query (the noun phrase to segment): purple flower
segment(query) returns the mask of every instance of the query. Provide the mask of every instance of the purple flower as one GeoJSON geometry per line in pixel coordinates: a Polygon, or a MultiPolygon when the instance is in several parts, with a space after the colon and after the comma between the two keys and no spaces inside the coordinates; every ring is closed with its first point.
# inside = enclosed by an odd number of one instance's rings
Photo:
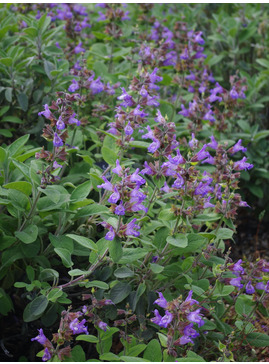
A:
{"type": "Polygon", "coordinates": [[[151,126],[147,126],[148,133],[147,133],[143,135],[142,134],[142,139],[153,139],[151,140],[155,139],[153,132],[150,127],[151,126]]]}
{"type": "Polygon", "coordinates": [[[82,46],[81,48],[82,45],[82,42],[80,42],[74,49],[74,53],[77,54],[83,52],[85,52],[85,50],[82,46]]]}
{"type": "Polygon", "coordinates": [[[142,177],[138,175],[139,171],[139,168],[137,168],[135,172],[131,175],[130,181],[133,182],[134,182],[139,186],[147,182],[142,178],[142,177]]]}
{"type": "Polygon", "coordinates": [[[213,122],[215,121],[215,119],[213,115],[214,115],[213,111],[211,109],[204,115],[203,119],[206,120],[213,122]]]}
{"type": "Polygon", "coordinates": [[[142,97],[147,97],[148,95],[148,94],[147,90],[146,90],[144,85],[143,85],[139,93],[142,97]]]}
{"type": "Polygon", "coordinates": [[[122,200],[120,203],[116,208],[114,212],[116,213],[114,214],[121,215],[125,215],[125,209],[123,205],[123,204],[122,200]]]}
{"type": "Polygon", "coordinates": [[[235,278],[233,278],[230,280],[230,284],[241,289],[243,286],[243,284],[241,284],[241,278],[239,277],[235,278]]]}
{"type": "Polygon", "coordinates": [[[97,20],[98,22],[103,21],[107,20],[106,19],[105,13],[104,15],[102,12],[98,11],[99,17],[97,20]]]}
{"type": "Polygon", "coordinates": [[[196,78],[195,74],[191,71],[190,70],[190,75],[187,75],[185,78],[185,79],[195,81],[196,79],[196,78]]]}
{"type": "Polygon", "coordinates": [[[247,294],[251,294],[255,293],[255,290],[252,284],[251,285],[251,281],[249,281],[246,285],[246,292],[247,294]]]}
{"type": "Polygon", "coordinates": [[[53,166],[53,168],[54,170],[58,168],[62,168],[63,166],[60,164],[56,162],[58,161],[54,161],[53,166]]]}
{"type": "Polygon", "coordinates": [[[248,163],[246,162],[247,158],[245,157],[243,157],[243,159],[234,163],[234,170],[238,170],[236,171],[243,170],[248,170],[252,168],[253,168],[253,164],[248,163]]]}
{"type": "Polygon", "coordinates": [[[80,88],[78,81],[75,79],[73,79],[71,84],[68,89],[69,92],[74,92],[80,88]]]}
{"type": "Polygon", "coordinates": [[[152,259],[152,263],[156,263],[158,261],[159,257],[157,256],[153,256],[152,259]]]}
{"type": "Polygon", "coordinates": [[[230,97],[233,99],[238,99],[239,97],[239,96],[234,86],[233,86],[231,91],[230,92],[230,97]]]}
{"type": "Polygon", "coordinates": [[[159,313],[157,309],[155,310],[154,311],[155,317],[150,320],[161,327],[167,328],[170,323],[171,323],[173,319],[173,315],[168,311],[166,309],[165,314],[166,315],[162,317],[159,313]]]}
{"type": "Polygon", "coordinates": [[[193,325],[192,323],[188,325],[183,329],[184,334],[180,339],[179,343],[181,344],[179,345],[184,345],[189,342],[194,343],[192,339],[193,338],[195,338],[200,335],[199,334],[194,328],[193,330],[193,325]]]}
{"type": "Polygon", "coordinates": [[[157,75],[158,70],[159,70],[158,68],[154,68],[153,72],[149,75],[150,82],[153,83],[162,81],[163,77],[157,75]]]}
{"type": "Polygon", "coordinates": [[[74,320],[70,322],[69,327],[73,332],[73,334],[78,334],[83,333],[88,334],[87,326],[86,328],[84,325],[87,319],[83,319],[80,323],[78,319],[79,318],[75,318],[74,320]]]}
{"type": "Polygon", "coordinates": [[[157,96],[151,96],[153,97],[148,96],[147,99],[147,103],[145,103],[149,106],[151,106],[158,107],[160,105],[158,101],[156,100],[157,96]]]}
{"type": "Polygon", "coordinates": [[[196,134],[192,133],[192,138],[189,142],[189,144],[188,142],[189,146],[193,149],[196,149],[198,145],[198,141],[195,137],[195,135],[196,134]]]}
{"type": "Polygon", "coordinates": [[[113,185],[107,180],[105,176],[102,177],[102,179],[106,182],[100,185],[97,185],[98,188],[102,188],[104,189],[112,192],[113,190],[113,185]]]}
{"type": "Polygon", "coordinates": [[[211,141],[211,142],[206,145],[211,148],[216,150],[218,146],[218,143],[215,139],[213,135],[210,137],[211,141]]]}
{"type": "Polygon", "coordinates": [[[172,183],[172,188],[176,188],[179,189],[183,187],[181,186],[183,186],[185,182],[183,178],[180,174],[177,173],[177,177],[173,184],[172,183]]]}
{"type": "Polygon", "coordinates": [[[111,227],[110,226],[109,230],[105,236],[106,241],[107,240],[111,240],[110,241],[114,240],[115,236],[115,232],[113,228],[111,227]]]}
{"type": "Polygon", "coordinates": [[[166,300],[161,292],[156,292],[159,294],[159,298],[158,299],[154,301],[154,303],[165,309],[165,307],[166,309],[168,304],[167,300],[166,300]]]}
{"type": "Polygon", "coordinates": [[[63,130],[65,128],[65,124],[61,117],[62,116],[60,116],[56,124],[57,129],[59,130],[63,130]]]}
{"type": "Polygon", "coordinates": [[[42,357],[42,361],[47,361],[51,359],[51,354],[48,349],[47,346],[44,351],[44,353],[42,357]]]}
{"type": "Polygon", "coordinates": [[[144,163],[144,167],[146,167],[142,170],[141,171],[140,173],[144,175],[145,174],[152,175],[153,173],[153,171],[146,161],[144,163]]]}
{"type": "Polygon", "coordinates": [[[68,119],[68,123],[71,124],[77,124],[75,125],[80,126],[81,122],[76,118],[75,119],[76,114],[75,113],[68,119]]]}
{"type": "Polygon", "coordinates": [[[129,236],[133,236],[137,237],[141,234],[139,232],[134,229],[140,229],[140,226],[136,224],[135,223],[137,219],[135,217],[131,222],[127,224],[126,231],[126,235],[129,236]]]}
{"type": "Polygon", "coordinates": [[[63,145],[63,142],[59,135],[55,132],[54,135],[53,143],[55,147],[59,147],[63,145]]]}
{"type": "Polygon", "coordinates": [[[184,302],[187,303],[191,304],[189,305],[198,304],[199,302],[193,299],[192,298],[193,291],[191,289],[187,297],[184,302]]]}
{"type": "Polygon", "coordinates": [[[184,60],[188,60],[189,59],[189,55],[188,50],[186,47],[182,53],[181,52],[180,59],[184,60]]]}
{"type": "Polygon", "coordinates": [[[260,290],[264,290],[265,288],[265,284],[262,282],[260,282],[256,284],[255,288],[260,290]]]}
{"type": "Polygon", "coordinates": [[[148,113],[145,113],[144,110],[140,111],[140,106],[138,103],[137,107],[133,110],[133,115],[138,116],[142,118],[148,116],[148,113]]]}
{"type": "Polygon", "coordinates": [[[192,322],[194,322],[198,324],[198,327],[200,327],[204,325],[204,321],[203,321],[201,316],[200,313],[201,309],[198,309],[188,314],[187,319],[192,322]]]}
{"type": "Polygon", "coordinates": [[[98,79],[92,81],[90,87],[90,88],[92,91],[93,95],[97,94],[103,91],[104,90],[104,86],[102,82],[100,81],[100,77],[96,78],[98,79]]]}
{"type": "Polygon", "coordinates": [[[210,157],[210,156],[209,152],[205,150],[207,147],[206,143],[199,152],[191,159],[192,161],[193,162],[200,161],[206,158],[210,157]]]}
{"type": "Polygon", "coordinates": [[[34,338],[31,339],[31,341],[38,341],[41,345],[45,345],[45,343],[47,340],[47,339],[43,332],[43,331],[42,327],[41,329],[38,329],[39,335],[34,338]]]}
{"type": "Polygon", "coordinates": [[[114,186],[114,193],[111,194],[108,200],[108,202],[115,204],[120,198],[120,193],[118,191],[116,186],[114,186]]]}
{"type": "Polygon", "coordinates": [[[101,330],[106,331],[107,331],[107,326],[108,326],[105,322],[99,321],[98,324],[98,326],[101,330]]]}
{"type": "Polygon", "coordinates": [[[49,109],[48,105],[46,103],[44,106],[45,110],[38,113],[38,116],[43,116],[48,119],[50,119],[52,116],[52,114],[50,110],[49,109]]]}
{"type": "Polygon", "coordinates": [[[231,270],[237,274],[244,274],[244,269],[241,265],[242,261],[242,259],[238,260],[232,267],[231,265],[231,270]]]}
{"type": "Polygon", "coordinates": [[[116,98],[119,100],[123,100],[125,102],[121,103],[122,106],[127,107],[129,106],[130,107],[134,105],[134,100],[133,102],[132,96],[129,95],[126,91],[124,87],[120,88],[122,89],[122,95],[116,98]]]}
{"type": "Polygon", "coordinates": [[[151,319],[151,322],[156,323],[154,324],[160,325],[160,323],[162,319],[162,317],[159,313],[157,309],[154,310],[155,317],[151,319]]]}
{"type": "Polygon", "coordinates": [[[165,180],[164,185],[162,188],[159,189],[161,190],[165,192],[165,193],[169,193],[170,191],[170,189],[166,182],[165,180]]]}
{"type": "Polygon", "coordinates": [[[245,152],[247,151],[247,148],[246,148],[241,145],[242,141],[240,138],[237,143],[227,151],[232,154],[232,155],[240,151],[245,152]]]}
{"type": "Polygon", "coordinates": [[[153,153],[160,148],[160,143],[158,139],[154,138],[153,144],[152,142],[148,148],[148,152],[153,153]]]}
{"type": "Polygon", "coordinates": [[[116,161],[116,166],[113,170],[112,168],[112,172],[118,175],[119,176],[123,175],[122,174],[122,166],[121,168],[120,163],[118,159],[116,161]]]}
{"type": "Polygon", "coordinates": [[[202,31],[198,32],[198,34],[194,37],[193,41],[201,45],[203,45],[205,42],[203,38],[202,37],[203,32],[202,31]]]}
{"type": "Polygon", "coordinates": [[[130,120],[126,126],[125,125],[124,131],[127,136],[130,135],[134,134],[133,133],[133,128],[131,127],[130,120]]]}

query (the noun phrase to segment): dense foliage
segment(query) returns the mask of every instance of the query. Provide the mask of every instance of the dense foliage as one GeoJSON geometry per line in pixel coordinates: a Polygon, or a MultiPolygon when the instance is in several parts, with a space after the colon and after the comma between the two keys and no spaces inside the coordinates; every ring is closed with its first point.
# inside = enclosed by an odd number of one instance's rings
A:
{"type": "Polygon", "coordinates": [[[4,360],[35,361],[35,355],[45,361],[246,361],[261,361],[268,353],[269,264],[265,259],[233,261],[225,243],[235,237],[237,212],[242,208],[251,209],[261,222],[268,209],[268,110],[268,5],[242,4],[82,4],[2,4],[0,8],[0,123],[0,228],[1,268],[0,308],[2,329],[1,345],[4,360]]]}

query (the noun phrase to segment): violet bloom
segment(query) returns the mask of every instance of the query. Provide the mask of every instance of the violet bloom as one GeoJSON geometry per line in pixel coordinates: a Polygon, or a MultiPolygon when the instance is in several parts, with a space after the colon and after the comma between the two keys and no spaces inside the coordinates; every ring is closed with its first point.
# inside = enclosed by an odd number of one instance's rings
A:
{"type": "Polygon", "coordinates": [[[234,170],[238,171],[243,170],[248,170],[253,168],[253,164],[248,163],[246,162],[247,158],[245,157],[243,157],[243,159],[234,163],[234,170]]]}
{"type": "Polygon", "coordinates": [[[48,105],[46,103],[44,106],[45,110],[38,113],[38,116],[43,116],[48,119],[50,119],[52,116],[52,114],[50,110],[48,105]]]}
{"type": "Polygon", "coordinates": [[[178,114],[180,114],[185,117],[189,117],[190,115],[190,111],[187,109],[185,107],[182,103],[181,106],[182,111],[178,112],[178,114]]]}
{"type": "Polygon", "coordinates": [[[135,172],[131,175],[130,180],[132,182],[134,182],[139,186],[147,182],[140,176],[139,176],[138,172],[139,174],[139,168],[137,168],[135,172]]]}
{"type": "Polygon", "coordinates": [[[98,11],[99,17],[97,20],[96,18],[97,22],[104,21],[106,20],[106,18],[105,14],[101,13],[103,12],[98,11]]]}
{"type": "Polygon", "coordinates": [[[60,116],[56,124],[56,126],[58,130],[62,130],[65,129],[65,124],[61,117],[62,116],[60,116]]]}
{"type": "Polygon", "coordinates": [[[205,43],[204,39],[202,37],[203,32],[201,30],[194,38],[193,40],[194,42],[199,44],[202,45],[205,43]]]}
{"type": "Polygon", "coordinates": [[[75,79],[73,79],[71,84],[68,89],[69,92],[74,92],[80,88],[80,87],[77,80],[75,79]]]}
{"type": "Polygon", "coordinates": [[[146,97],[148,96],[148,93],[144,85],[143,85],[139,93],[141,95],[139,96],[146,97]]]}
{"type": "Polygon", "coordinates": [[[187,75],[185,78],[185,79],[195,81],[196,79],[196,78],[195,74],[191,71],[190,70],[190,75],[187,75]]]}
{"type": "Polygon", "coordinates": [[[246,285],[246,292],[247,294],[251,294],[255,293],[255,290],[252,284],[251,285],[251,281],[249,281],[246,285]]]}
{"type": "Polygon", "coordinates": [[[170,191],[170,189],[166,182],[165,180],[164,185],[162,188],[159,189],[161,190],[165,192],[165,193],[169,193],[170,191]]]}
{"type": "Polygon", "coordinates": [[[54,135],[53,144],[55,147],[59,147],[63,145],[63,142],[59,135],[55,132],[54,135]]]}
{"type": "Polygon", "coordinates": [[[235,278],[232,278],[230,281],[230,285],[232,285],[239,288],[240,290],[243,286],[243,284],[241,284],[241,278],[239,277],[235,278]]]}
{"type": "Polygon", "coordinates": [[[48,349],[47,346],[44,351],[44,353],[42,357],[42,361],[47,361],[51,359],[51,354],[48,349]]]}
{"type": "Polygon", "coordinates": [[[132,221],[127,224],[126,231],[126,235],[129,236],[133,236],[137,237],[140,236],[140,233],[137,231],[136,230],[140,229],[140,226],[136,224],[135,223],[137,219],[135,217],[132,221]]]}
{"type": "Polygon", "coordinates": [[[260,290],[264,290],[265,288],[265,284],[262,282],[260,282],[256,284],[255,288],[260,290]]]}
{"type": "Polygon", "coordinates": [[[179,343],[181,344],[179,345],[184,345],[189,342],[194,343],[192,339],[193,338],[195,338],[199,336],[199,334],[193,327],[193,323],[192,323],[188,325],[183,329],[184,334],[180,339],[179,343]]]}
{"type": "Polygon", "coordinates": [[[165,123],[165,119],[162,115],[159,109],[157,111],[157,116],[154,120],[159,123],[163,124],[165,123]]]}
{"type": "Polygon", "coordinates": [[[123,205],[123,204],[122,200],[119,205],[116,207],[115,211],[114,211],[116,215],[121,215],[121,216],[125,215],[125,209],[123,205]]]}
{"type": "Polygon", "coordinates": [[[154,324],[160,325],[161,319],[162,321],[162,316],[160,315],[158,310],[156,309],[153,311],[155,315],[155,317],[151,319],[151,322],[156,323],[154,324]]]}
{"type": "Polygon", "coordinates": [[[60,164],[56,162],[58,161],[54,161],[53,166],[53,168],[54,170],[58,168],[62,168],[63,166],[60,164]]]}
{"type": "Polygon", "coordinates": [[[41,329],[38,329],[39,335],[34,338],[31,339],[31,341],[38,341],[41,345],[45,345],[45,343],[47,340],[47,339],[43,332],[43,331],[42,327],[41,329]]]}
{"type": "Polygon", "coordinates": [[[203,321],[200,313],[201,309],[198,309],[194,311],[189,313],[187,317],[188,320],[192,322],[194,322],[198,324],[198,327],[200,327],[204,325],[204,319],[203,321]]]}
{"type": "Polygon", "coordinates": [[[104,86],[102,82],[100,81],[100,77],[96,78],[98,79],[92,81],[90,87],[90,88],[92,91],[93,95],[97,94],[103,91],[104,90],[104,86]]]}
{"type": "Polygon", "coordinates": [[[113,228],[111,227],[109,227],[109,230],[105,236],[105,239],[110,241],[114,240],[115,236],[115,232],[113,228]]]}
{"type": "Polygon", "coordinates": [[[159,70],[158,68],[154,68],[153,72],[149,75],[150,82],[152,83],[159,82],[163,80],[163,77],[157,75],[158,70],[159,70]]]}
{"type": "Polygon", "coordinates": [[[112,193],[108,200],[108,202],[115,204],[120,198],[120,193],[118,191],[116,186],[114,186],[114,193],[112,193]]]}
{"type": "Polygon", "coordinates": [[[165,309],[165,307],[166,309],[168,304],[167,300],[166,300],[161,292],[156,292],[159,294],[159,298],[153,302],[155,303],[153,304],[156,304],[165,309]]]}
{"type": "Polygon", "coordinates": [[[153,139],[151,140],[155,139],[154,134],[150,127],[151,126],[147,126],[148,133],[147,133],[143,135],[142,134],[142,139],[153,139]]]}
{"type": "Polygon", "coordinates": [[[141,110],[140,109],[141,105],[140,107],[139,103],[133,111],[133,115],[138,116],[142,118],[148,116],[148,113],[145,113],[144,110],[139,111],[141,110]]]}
{"type": "Polygon", "coordinates": [[[195,137],[195,135],[196,134],[192,133],[192,138],[189,142],[188,144],[192,149],[196,149],[198,145],[198,141],[195,137]]]}
{"type": "Polygon", "coordinates": [[[87,326],[86,328],[84,325],[87,319],[83,319],[80,323],[78,319],[79,318],[75,318],[74,320],[70,322],[69,327],[73,332],[73,334],[78,334],[83,333],[88,334],[87,326]]]}
{"type": "Polygon", "coordinates": [[[206,143],[199,152],[192,158],[192,162],[200,161],[206,158],[210,157],[210,153],[204,149],[208,148],[207,147],[206,143]]]}
{"type": "Polygon", "coordinates": [[[81,122],[76,118],[75,119],[76,114],[75,113],[68,119],[68,123],[71,124],[77,124],[75,125],[80,126],[81,122]]]}
{"type": "Polygon", "coordinates": [[[156,100],[157,96],[151,96],[153,97],[148,96],[147,99],[147,103],[145,103],[149,106],[152,106],[157,107],[161,104],[156,100]]]}
{"type": "Polygon", "coordinates": [[[98,326],[101,330],[106,331],[107,331],[107,326],[108,326],[105,322],[99,321],[98,324],[98,326]]]}
{"type": "Polygon", "coordinates": [[[199,304],[199,302],[193,299],[192,298],[193,290],[190,290],[188,295],[184,302],[190,304],[188,305],[199,304]]]}
{"type": "Polygon", "coordinates": [[[112,168],[112,172],[118,175],[119,176],[123,175],[122,174],[122,166],[121,168],[120,163],[118,159],[116,161],[116,166],[113,170],[112,168]]]}
{"type": "Polygon", "coordinates": [[[210,110],[212,109],[208,110],[206,114],[204,115],[203,120],[207,120],[213,122],[215,121],[214,114],[212,110],[210,110]]]}
{"type": "Polygon", "coordinates": [[[107,180],[105,176],[102,177],[102,179],[106,182],[100,185],[97,185],[98,188],[102,188],[104,189],[112,192],[113,190],[113,185],[107,180]]]}
{"type": "Polygon", "coordinates": [[[240,138],[237,143],[227,151],[232,154],[232,155],[240,151],[245,152],[247,151],[247,148],[244,147],[240,144],[242,144],[242,140],[240,138]]]}
{"type": "Polygon", "coordinates": [[[146,161],[144,163],[144,167],[146,167],[142,170],[141,171],[140,173],[144,175],[145,174],[152,175],[153,173],[153,171],[146,161]]]}
{"type": "Polygon", "coordinates": [[[180,59],[184,60],[188,60],[189,59],[189,55],[188,50],[186,47],[182,53],[181,52],[180,59]]]}
{"type": "Polygon", "coordinates": [[[133,134],[133,128],[131,127],[130,120],[127,125],[126,125],[124,129],[125,135],[126,135],[128,136],[133,134]]]}
{"type": "Polygon", "coordinates": [[[230,92],[230,97],[233,99],[238,99],[239,97],[239,96],[234,86],[233,86],[230,92]]]}
{"type": "Polygon", "coordinates": [[[180,174],[177,174],[177,178],[176,179],[172,185],[172,189],[173,188],[181,189],[183,186],[185,182],[183,178],[180,174]]]}
{"type": "Polygon", "coordinates": [[[218,143],[215,139],[213,135],[210,137],[211,142],[206,145],[211,148],[216,150],[218,146],[218,143]]]}
{"type": "Polygon", "coordinates": [[[166,328],[167,328],[170,323],[172,322],[173,318],[172,312],[171,314],[167,309],[165,312],[165,314],[162,318],[160,324],[159,322],[159,326],[166,328]]]}
{"type": "Polygon", "coordinates": [[[116,98],[119,100],[123,100],[124,102],[119,105],[121,105],[125,107],[130,107],[134,105],[134,100],[133,102],[132,96],[127,93],[124,87],[120,88],[122,89],[122,95],[116,98]]]}
{"type": "Polygon", "coordinates": [[[242,263],[242,259],[239,259],[231,268],[231,270],[237,274],[237,275],[240,274],[244,274],[244,269],[241,265],[242,263]]]}
{"type": "Polygon", "coordinates": [[[153,262],[151,263],[155,263],[159,260],[159,256],[153,256],[151,261],[153,262]]]}
{"type": "Polygon", "coordinates": [[[85,52],[85,50],[82,46],[82,42],[80,42],[74,49],[74,53],[77,54],[83,52],[85,52]]]}
{"type": "Polygon", "coordinates": [[[148,152],[153,153],[160,148],[160,143],[158,139],[154,138],[153,144],[152,142],[148,148],[148,152]]]}

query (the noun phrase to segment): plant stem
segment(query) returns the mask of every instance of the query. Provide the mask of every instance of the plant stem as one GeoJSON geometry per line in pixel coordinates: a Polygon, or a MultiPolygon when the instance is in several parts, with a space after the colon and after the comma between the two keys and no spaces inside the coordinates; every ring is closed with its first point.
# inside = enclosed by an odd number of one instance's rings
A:
{"type": "Polygon", "coordinates": [[[20,231],[22,231],[26,224],[29,219],[30,221],[30,219],[35,211],[36,206],[41,194],[41,191],[38,191],[38,193],[36,197],[30,210],[28,215],[25,219],[19,230],[20,231]]]}

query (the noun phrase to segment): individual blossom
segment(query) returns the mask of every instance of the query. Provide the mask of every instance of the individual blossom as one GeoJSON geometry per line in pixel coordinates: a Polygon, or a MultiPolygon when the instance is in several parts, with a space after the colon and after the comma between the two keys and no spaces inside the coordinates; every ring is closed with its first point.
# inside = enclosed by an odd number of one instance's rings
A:
{"type": "Polygon", "coordinates": [[[232,155],[240,151],[245,152],[247,151],[247,148],[246,148],[241,145],[242,141],[240,138],[237,143],[227,151],[232,155]]]}
{"type": "Polygon", "coordinates": [[[115,204],[120,198],[120,193],[118,191],[116,186],[114,186],[113,191],[114,189],[114,194],[113,192],[109,198],[108,197],[108,202],[115,204]]]}
{"type": "Polygon", "coordinates": [[[54,135],[53,144],[56,148],[57,147],[63,146],[63,142],[59,135],[55,132],[54,135]]]}
{"type": "Polygon", "coordinates": [[[54,161],[53,164],[53,168],[54,170],[58,168],[63,168],[63,166],[56,161],[54,161]]]}
{"type": "Polygon", "coordinates": [[[118,206],[117,204],[117,208],[116,206],[114,213],[115,212],[116,215],[123,215],[121,216],[125,215],[125,209],[123,205],[123,204],[122,200],[118,206]]]}
{"type": "Polygon", "coordinates": [[[179,343],[180,345],[184,345],[190,342],[193,343],[194,343],[192,339],[197,337],[199,334],[193,327],[193,322],[185,327],[183,331],[184,335],[179,339],[179,343]]]}
{"type": "Polygon", "coordinates": [[[60,116],[56,124],[56,126],[58,130],[62,130],[65,129],[65,125],[64,121],[63,121],[61,116],[60,116]]]}
{"type": "Polygon", "coordinates": [[[102,180],[103,179],[105,183],[101,184],[102,185],[97,185],[98,188],[102,188],[104,189],[112,192],[113,190],[113,184],[112,186],[111,182],[108,181],[105,176],[102,176],[102,180]]]}
{"type": "Polygon", "coordinates": [[[255,290],[252,284],[251,285],[251,281],[249,281],[246,285],[245,289],[246,287],[246,292],[247,294],[251,294],[255,293],[255,290]]]}
{"type": "Polygon", "coordinates": [[[100,81],[100,77],[96,78],[98,79],[92,81],[90,85],[90,89],[92,90],[93,95],[97,94],[103,91],[104,89],[104,84],[100,81]]]}
{"type": "Polygon", "coordinates": [[[47,361],[51,359],[51,354],[48,349],[47,346],[44,350],[44,353],[42,357],[42,361],[47,361]]]}
{"type": "Polygon", "coordinates": [[[167,308],[167,304],[168,304],[167,300],[166,300],[161,292],[156,292],[159,294],[159,298],[158,299],[153,302],[164,309],[167,308]]]}
{"type": "Polygon", "coordinates": [[[98,324],[98,326],[101,330],[106,331],[107,331],[108,326],[105,322],[99,321],[98,324]]]}
{"type": "Polygon", "coordinates": [[[204,321],[201,316],[203,316],[200,313],[201,309],[197,309],[197,310],[191,312],[187,315],[187,319],[190,321],[198,324],[198,327],[200,327],[204,325],[204,321]]]}
{"type": "Polygon", "coordinates": [[[68,119],[68,123],[71,124],[77,124],[75,125],[80,126],[81,122],[76,118],[76,114],[74,112],[71,117],[68,119]]]}
{"type": "Polygon", "coordinates": [[[46,103],[44,106],[45,110],[38,113],[38,116],[43,116],[48,119],[50,119],[52,116],[52,114],[50,110],[48,105],[46,103]]]}
{"type": "Polygon", "coordinates": [[[253,164],[248,163],[246,162],[247,158],[245,157],[243,157],[243,159],[234,163],[234,170],[238,171],[243,170],[248,170],[253,168],[253,164]]]}
{"type": "Polygon", "coordinates": [[[236,277],[238,278],[233,278],[230,280],[230,284],[241,289],[243,286],[243,284],[241,284],[241,277],[236,277]]]}
{"type": "Polygon", "coordinates": [[[69,92],[73,92],[77,91],[80,87],[78,81],[75,79],[73,79],[71,84],[68,89],[69,92]]]}
{"type": "Polygon", "coordinates": [[[137,185],[138,186],[142,185],[142,184],[146,183],[145,179],[144,179],[140,176],[139,176],[138,172],[139,174],[139,168],[137,168],[135,172],[131,175],[130,180],[131,182],[135,182],[137,185]]]}
{"type": "Polygon", "coordinates": [[[239,94],[237,92],[235,88],[235,86],[233,86],[230,92],[230,97],[233,99],[238,99],[239,98],[239,94]]]}
{"type": "Polygon", "coordinates": [[[140,229],[140,226],[136,224],[135,223],[137,219],[135,217],[131,222],[127,224],[126,231],[126,235],[129,236],[133,236],[138,237],[140,234],[141,233],[136,230],[140,229]]]}
{"type": "Polygon", "coordinates": [[[152,322],[160,326],[161,327],[167,328],[170,323],[172,322],[173,318],[173,314],[171,313],[167,310],[165,311],[165,315],[162,317],[159,313],[157,309],[155,310],[154,311],[155,317],[151,319],[152,322]]]}
{"type": "Polygon", "coordinates": [[[70,322],[69,327],[73,332],[73,334],[78,334],[83,333],[88,334],[88,331],[86,326],[84,325],[86,321],[86,319],[83,319],[80,323],[78,319],[79,318],[75,318],[74,320],[70,322]]]}
{"type": "Polygon", "coordinates": [[[42,327],[41,329],[38,329],[39,335],[34,338],[31,339],[31,341],[36,341],[40,343],[41,345],[45,345],[46,341],[48,340],[44,334],[43,331],[42,327]]]}
{"type": "Polygon", "coordinates": [[[115,236],[115,232],[113,228],[111,227],[109,227],[109,230],[105,236],[106,241],[107,240],[111,240],[110,241],[114,240],[115,236]]]}
{"type": "Polygon", "coordinates": [[[85,50],[82,46],[82,42],[80,42],[74,49],[74,53],[77,54],[83,52],[85,52],[85,50]]]}
{"type": "Polygon", "coordinates": [[[204,149],[208,148],[207,147],[206,143],[202,148],[191,160],[192,162],[201,161],[206,158],[211,157],[210,153],[204,149]]]}

